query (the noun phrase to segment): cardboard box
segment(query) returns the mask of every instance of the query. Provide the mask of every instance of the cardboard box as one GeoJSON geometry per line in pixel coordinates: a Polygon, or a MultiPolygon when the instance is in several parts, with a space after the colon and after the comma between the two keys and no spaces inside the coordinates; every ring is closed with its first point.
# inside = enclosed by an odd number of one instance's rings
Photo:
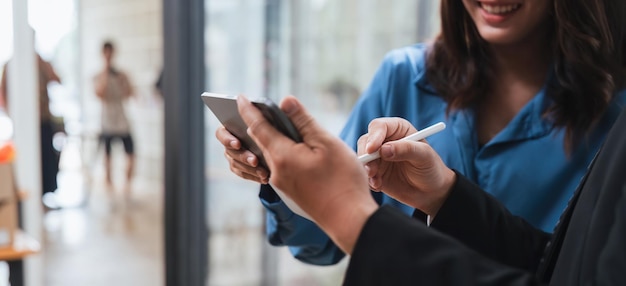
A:
{"type": "Polygon", "coordinates": [[[17,200],[16,187],[13,172],[13,165],[9,163],[0,163],[0,248],[8,247],[13,243],[15,232],[18,226],[17,200]]]}
{"type": "Polygon", "coordinates": [[[12,245],[18,225],[18,215],[17,200],[13,199],[4,199],[0,201],[0,248],[9,247],[12,245]]]}
{"type": "Polygon", "coordinates": [[[14,179],[13,169],[13,165],[9,163],[0,163],[0,200],[8,199],[13,201],[16,197],[16,187],[14,179]]]}

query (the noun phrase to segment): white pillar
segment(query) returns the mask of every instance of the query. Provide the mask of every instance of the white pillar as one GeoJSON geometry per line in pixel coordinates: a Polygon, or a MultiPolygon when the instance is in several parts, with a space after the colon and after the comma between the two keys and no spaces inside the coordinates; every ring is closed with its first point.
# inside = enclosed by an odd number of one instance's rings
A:
{"type": "MultiPolygon", "coordinates": [[[[9,108],[11,117],[15,125],[14,141],[16,148],[16,156],[15,167],[17,180],[20,189],[26,190],[29,195],[27,200],[22,203],[23,230],[42,243],[41,165],[39,111],[38,86],[36,74],[36,63],[34,49],[34,36],[28,23],[28,0],[13,0],[13,15],[14,53],[9,67],[8,78],[9,108]]],[[[26,259],[24,265],[24,273],[25,285],[32,286],[43,285],[43,264],[42,253],[26,259]]]]}

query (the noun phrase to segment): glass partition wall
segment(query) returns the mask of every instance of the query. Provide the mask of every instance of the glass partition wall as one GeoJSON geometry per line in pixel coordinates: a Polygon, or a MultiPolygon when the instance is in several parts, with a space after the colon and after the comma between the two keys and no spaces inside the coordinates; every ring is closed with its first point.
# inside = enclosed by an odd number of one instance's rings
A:
{"type": "MultiPolygon", "coordinates": [[[[206,167],[208,176],[207,187],[207,201],[209,237],[209,279],[207,285],[258,285],[262,280],[261,257],[264,240],[261,232],[263,220],[262,208],[256,196],[258,185],[241,179],[231,174],[226,160],[223,155],[223,147],[215,139],[215,128],[220,125],[216,118],[207,110],[205,114],[207,133],[206,167]]],[[[231,94],[245,94],[251,97],[263,95],[263,77],[264,0],[234,1],[223,1],[206,1],[205,52],[209,77],[207,85],[209,90],[213,92],[231,94]]]]}
{"type": "MultiPolygon", "coordinates": [[[[205,26],[205,54],[207,73],[207,86],[210,91],[231,94],[244,94],[250,97],[267,96],[277,101],[289,94],[297,96],[326,128],[335,134],[339,133],[354,103],[369,83],[387,51],[429,39],[436,33],[438,2],[428,0],[345,0],[339,1],[317,0],[205,0],[206,19],[205,26]]],[[[293,258],[286,247],[272,247],[267,243],[264,232],[265,215],[258,198],[258,184],[249,182],[231,174],[220,143],[215,140],[214,133],[220,123],[207,109],[205,115],[207,190],[207,221],[210,235],[209,244],[209,277],[206,285],[340,285],[348,259],[334,266],[316,266],[305,264],[293,258]]]]}

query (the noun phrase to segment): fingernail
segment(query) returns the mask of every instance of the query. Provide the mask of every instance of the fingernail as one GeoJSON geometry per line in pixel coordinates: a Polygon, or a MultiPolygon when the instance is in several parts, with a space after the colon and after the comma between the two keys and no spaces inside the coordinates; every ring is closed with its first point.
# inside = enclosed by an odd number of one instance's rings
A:
{"type": "Polygon", "coordinates": [[[283,111],[288,115],[290,115],[297,111],[298,109],[298,107],[295,101],[293,100],[287,100],[282,107],[283,107],[283,111]]]}
{"type": "Polygon", "coordinates": [[[237,143],[237,141],[235,140],[233,140],[229,142],[229,145],[233,148],[238,148],[237,143]]]}
{"type": "Polygon", "coordinates": [[[262,184],[269,184],[269,175],[265,176],[262,180],[261,178],[262,184]]]}
{"type": "Polygon", "coordinates": [[[247,161],[249,165],[254,166],[254,159],[256,159],[252,156],[248,156],[250,157],[247,157],[246,161],[247,161]]]}
{"type": "Polygon", "coordinates": [[[380,150],[380,153],[383,158],[385,158],[389,159],[394,157],[394,154],[393,147],[389,145],[383,145],[380,150]]]}
{"type": "Polygon", "coordinates": [[[370,167],[368,165],[364,165],[364,168],[367,174],[369,174],[370,170],[370,167]]]}
{"type": "Polygon", "coordinates": [[[236,97],[238,98],[236,99],[238,104],[244,103],[248,102],[247,98],[244,97],[246,96],[240,95],[236,97]]]}

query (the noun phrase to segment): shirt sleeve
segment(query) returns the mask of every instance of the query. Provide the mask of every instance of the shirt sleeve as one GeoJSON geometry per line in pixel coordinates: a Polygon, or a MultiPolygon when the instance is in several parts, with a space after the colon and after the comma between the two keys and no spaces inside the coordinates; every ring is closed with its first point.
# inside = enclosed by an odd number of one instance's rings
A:
{"type": "Polygon", "coordinates": [[[526,269],[511,266],[516,264],[523,265],[529,262],[520,252],[528,252],[534,266],[539,263],[544,242],[549,238],[547,234],[518,222],[518,218],[512,216],[498,202],[464,179],[460,179],[456,183],[450,196],[432,223],[430,228],[417,220],[409,218],[398,211],[387,206],[383,206],[368,219],[356,243],[344,281],[345,285],[538,285],[533,272],[526,269]],[[494,242],[493,231],[497,232],[497,238],[500,242],[494,249],[526,239],[537,240],[538,244],[520,244],[520,249],[514,250],[521,261],[503,261],[488,258],[492,255],[490,248],[486,250],[471,245],[468,241],[479,238],[494,242]],[[455,236],[448,234],[456,229],[462,229],[455,236]],[[469,238],[464,237],[467,229],[473,231],[469,238]],[[487,230],[486,225],[493,225],[492,231],[487,230]],[[479,219],[467,225],[468,220],[479,219]],[[456,205],[460,201],[464,201],[464,205],[456,205]],[[452,211],[456,214],[453,220],[452,211]],[[446,229],[449,233],[440,230],[446,229]]]}
{"type": "Polygon", "coordinates": [[[270,185],[262,185],[259,196],[262,204],[266,210],[266,234],[270,244],[276,246],[289,246],[289,250],[295,258],[303,262],[316,265],[330,265],[335,264],[341,260],[345,255],[319,227],[309,220],[298,215],[292,212],[273,190],[270,185]]]}

